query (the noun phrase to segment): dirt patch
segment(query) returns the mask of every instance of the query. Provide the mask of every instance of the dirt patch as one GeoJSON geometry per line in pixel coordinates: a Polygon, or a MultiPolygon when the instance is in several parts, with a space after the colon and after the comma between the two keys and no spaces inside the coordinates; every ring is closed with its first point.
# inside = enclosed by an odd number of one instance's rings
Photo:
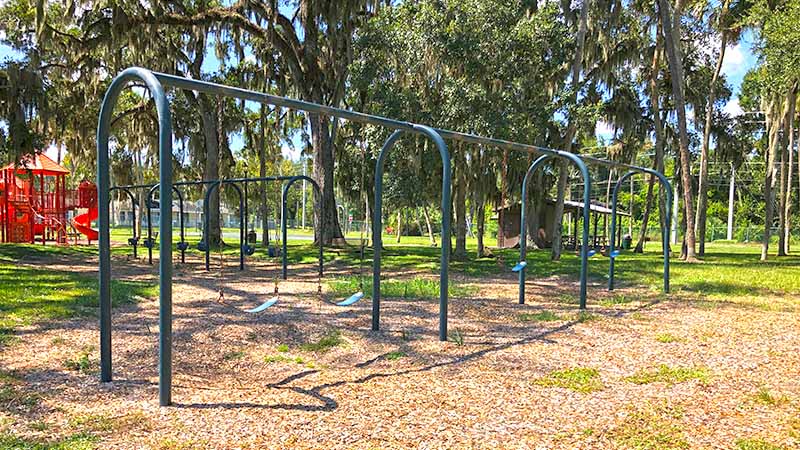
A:
{"type": "MultiPolygon", "coordinates": [[[[697,303],[679,293],[667,297],[648,290],[626,289],[609,296],[600,285],[592,285],[589,313],[577,314],[575,283],[554,279],[528,281],[526,305],[519,305],[514,274],[483,279],[453,277],[481,287],[473,298],[452,298],[449,306],[451,342],[438,342],[438,301],[383,299],[380,332],[372,332],[369,300],[344,309],[332,304],[339,299],[318,295],[313,265],[292,267],[293,282],[279,282],[280,301],[261,315],[241,313],[272,296],[279,265],[249,260],[245,272],[237,271],[232,257],[223,274],[203,271],[200,259],[176,268],[174,287],[174,407],[158,407],[158,301],[149,300],[115,309],[113,319],[114,382],[102,384],[97,379],[97,320],[73,320],[22,329],[19,343],[0,349],[0,364],[11,377],[2,388],[20,397],[0,402],[0,430],[34,440],[91,432],[100,448],[405,448],[410,447],[441,448],[630,448],[645,442],[656,448],[731,448],[738,439],[757,438],[788,447],[800,445],[793,423],[800,409],[800,353],[800,318],[795,311],[774,311],[737,305],[697,303]],[[674,383],[631,383],[631,375],[660,367],[706,371],[707,379],[692,378],[674,383]],[[557,373],[584,373],[596,371],[600,388],[584,392],[537,381],[557,373]],[[761,388],[784,400],[770,405],[758,399],[761,388]],[[217,302],[221,286],[226,304],[217,302]]],[[[114,258],[114,277],[156,281],[157,268],[114,258]]],[[[51,261],[52,269],[94,273],[97,261],[69,261],[51,261]]]]}

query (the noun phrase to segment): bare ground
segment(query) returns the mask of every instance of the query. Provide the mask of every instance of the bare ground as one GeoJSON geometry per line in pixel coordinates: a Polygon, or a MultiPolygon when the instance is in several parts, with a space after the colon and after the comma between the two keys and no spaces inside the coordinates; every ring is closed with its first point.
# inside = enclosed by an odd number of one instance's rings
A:
{"type": "MultiPolygon", "coordinates": [[[[261,315],[246,315],[236,308],[251,308],[271,296],[277,266],[251,262],[243,274],[228,266],[223,287],[227,304],[216,303],[220,277],[193,262],[174,271],[174,407],[158,407],[158,301],[153,299],[115,309],[113,319],[114,382],[101,384],[97,375],[98,324],[96,319],[43,324],[21,330],[19,343],[0,348],[0,365],[21,378],[12,384],[15,393],[40,399],[26,406],[16,398],[0,404],[0,430],[33,439],[52,439],[88,431],[99,438],[99,448],[710,448],[734,448],[740,439],[760,439],[787,448],[800,448],[800,319],[797,295],[753,304],[702,301],[688,291],[667,296],[646,289],[626,288],[615,293],[625,295],[625,303],[614,304],[599,285],[591,286],[590,315],[577,316],[574,283],[556,279],[529,281],[527,305],[516,305],[517,289],[513,275],[472,280],[454,275],[453,282],[478,284],[480,292],[471,298],[450,298],[449,329],[459,337],[445,343],[437,341],[438,303],[434,300],[383,299],[381,332],[372,332],[369,300],[344,309],[316,296],[316,278],[310,265],[293,271],[301,281],[280,283],[281,301],[261,315]],[[555,370],[597,368],[603,389],[585,393],[536,382],[555,370]],[[705,370],[709,379],[635,384],[626,377],[661,366],[705,370]],[[340,331],[343,342],[326,351],[303,350],[302,344],[315,341],[333,330],[340,331]],[[64,363],[85,352],[92,365],[86,370],[73,370],[64,363]],[[558,314],[555,321],[520,320],[523,315],[545,310],[558,314]],[[766,390],[775,402],[762,398],[766,390]]],[[[155,280],[157,269],[116,259],[114,273],[117,278],[155,280]]],[[[96,272],[96,261],[51,261],[52,269],[96,272]]]]}

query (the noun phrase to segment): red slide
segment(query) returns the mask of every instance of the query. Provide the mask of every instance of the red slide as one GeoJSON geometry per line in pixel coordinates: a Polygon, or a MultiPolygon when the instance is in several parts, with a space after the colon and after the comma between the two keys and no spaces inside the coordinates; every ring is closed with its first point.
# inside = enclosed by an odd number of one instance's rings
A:
{"type": "Polygon", "coordinates": [[[74,228],[87,237],[90,241],[94,240],[98,240],[98,231],[91,228],[91,222],[98,218],[98,210],[95,206],[88,209],[88,213],[78,215],[73,218],[71,222],[74,228]]]}

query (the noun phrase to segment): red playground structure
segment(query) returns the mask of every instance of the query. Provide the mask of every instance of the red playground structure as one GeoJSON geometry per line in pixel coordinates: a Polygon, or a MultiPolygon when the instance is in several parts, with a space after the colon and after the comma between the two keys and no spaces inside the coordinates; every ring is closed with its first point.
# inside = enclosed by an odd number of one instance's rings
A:
{"type": "Polygon", "coordinates": [[[97,201],[97,190],[95,184],[88,181],[81,182],[77,190],[67,190],[65,176],[71,172],[43,154],[24,157],[19,164],[10,164],[0,169],[0,243],[34,243],[38,237],[43,244],[49,241],[67,245],[70,228],[86,236],[90,243],[98,238],[98,232],[91,228],[91,222],[98,218],[97,201]],[[68,212],[86,208],[87,212],[77,215],[68,221],[68,212]]]}

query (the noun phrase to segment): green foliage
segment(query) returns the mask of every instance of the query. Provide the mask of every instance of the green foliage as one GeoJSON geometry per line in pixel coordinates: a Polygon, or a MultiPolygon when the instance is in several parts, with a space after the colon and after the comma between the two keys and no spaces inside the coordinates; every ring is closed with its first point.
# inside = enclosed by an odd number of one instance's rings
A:
{"type": "Polygon", "coordinates": [[[603,390],[605,387],[600,377],[598,370],[593,368],[586,368],[576,367],[563,370],[558,370],[550,372],[547,376],[540,378],[535,381],[536,384],[547,387],[556,387],[569,389],[581,393],[588,393],[603,390]]]}

